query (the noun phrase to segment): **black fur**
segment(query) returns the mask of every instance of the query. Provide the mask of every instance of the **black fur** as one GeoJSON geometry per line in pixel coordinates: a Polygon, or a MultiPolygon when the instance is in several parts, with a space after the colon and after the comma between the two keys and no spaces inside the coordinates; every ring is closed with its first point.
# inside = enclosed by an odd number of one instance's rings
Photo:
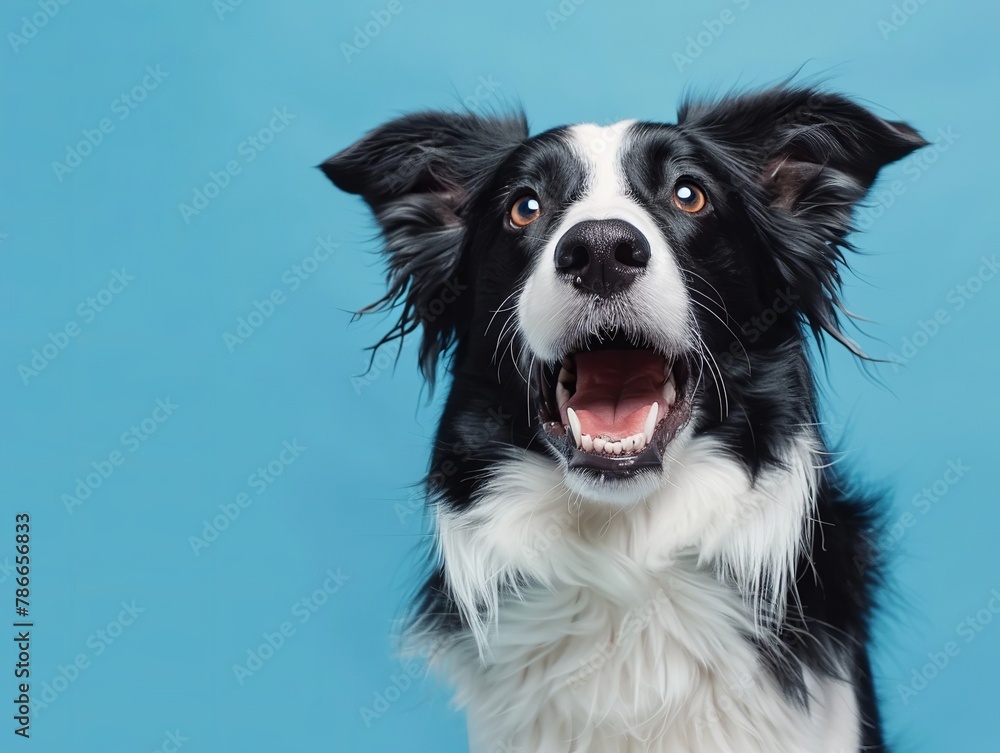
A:
{"type": "MultiPolygon", "coordinates": [[[[777,462],[785,442],[803,425],[818,422],[813,371],[807,356],[809,338],[824,333],[862,355],[838,324],[839,290],[854,210],[882,168],[926,144],[910,126],[881,119],[844,97],[812,89],[782,87],[734,98],[682,104],[677,125],[634,124],[623,167],[635,199],[656,219],[686,277],[702,336],[714,359],[705,365],[695,402],[696,432],[716,434],[753,475],[777,462]],[[697,221],[670,209],[669,192],[679,175],[697,179],[711,198],[711,211],[697,221]],[[754,324],[764,312],[767,326],[754,324]]],[[[422,327],[421,366],[431,380],[440,354],[450,351],[450,389],[437,437],[428,484],[434,502],[459,510],[471,503],[489,470],[511,446],[547,453],[534,416],[525,411],[528,387],[512,356],[523,348],[517,332],[501,332],[513,294],[568,205],[579,196],[584,174],[559,128],[529,139],[524,119],[427,113],[394,120],[320,166],[338,187],[364,197],[384,231],[390,290],[380,305],[402,304],[402,316],[383,342],[422,327]],[[525,186],[541,193],[548,211],[524,234],[511,233],[504,223],[511,202],[525,186]],[[442,304],[447,283],[453,300],[442,304]]],[[[811,550],[798,565],[796,598],[790,595],[779,655],[770,656],[775,678],[794,702],[807,703],[801,669],[834,674],[848,661],[865,722],[865,751],[884,751],[868,656],[868,623],[879,564],[872,552],[872,502],[851,488],[830,468],[823,472],[811,550]]],[[[424,627],[443,632],[463,626],[440,569],[431,574],[417,603],[417,617],[424,627]]]]}

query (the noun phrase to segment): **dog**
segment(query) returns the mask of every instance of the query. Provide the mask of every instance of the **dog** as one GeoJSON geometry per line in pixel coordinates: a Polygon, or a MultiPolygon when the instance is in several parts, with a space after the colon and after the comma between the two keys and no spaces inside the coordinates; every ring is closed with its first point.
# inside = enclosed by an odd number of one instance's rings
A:
{"type": "Polygon", "coordinates": [[[868,655],[873,596],[879,583],[878,495],[853,483],[824,443],[809,345],[840,343],[864,359],[863,351],[843,332],[839,293],[854,211],[883,168],[927,144],[913,127],[878,117],[849,98],[816,87],[786,85],[681,103],[676,124],[631,121],[559,127],[531,137],[524,115],[427,112],[403,116],[374,130],[318,167],[339,189],[364,198],[381,229],[389,288],[374,308],[398,308],[399,317],[379,345],[420,330],[419,365],[430,384],[444,362],[450,379],[426,486],[435,545],[405,635],[451,683],[467,713],[471,751],[539,753],[834,753],[886,751],[868,655]]]}

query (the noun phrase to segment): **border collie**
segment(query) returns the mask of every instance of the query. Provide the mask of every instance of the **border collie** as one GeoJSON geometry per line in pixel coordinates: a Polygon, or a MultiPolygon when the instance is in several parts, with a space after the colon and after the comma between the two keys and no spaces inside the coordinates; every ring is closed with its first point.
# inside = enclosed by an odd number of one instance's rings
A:
{"type": "Polygon", "coordinates": [[[477,753],[848,753],[885,751],[868,654],[870,613],[878,569],[873,498],[849,485],[832,460],[820,428],[809,342],[830,337],[865,357],[841,329],[839,292],[853,213],[882,168],[927,143],[911,126],[877,117],[848,98],[816,89],[783,85],[770,90],[682,104],[676,124],[632,121],[559,127],[531,137],[524,117],[426,112],[393,119],[319,166],[338,188],[364,198],[382,231],[389,283],[381,308],[398,306],[401,316],[380,344],[421,329],[420,366],[431,384],[443,356],[451,379],[426,486],[435,535],[429,573],[406,633],[457,689],[456,701],[467,710],[471,749],[477,753]]]}

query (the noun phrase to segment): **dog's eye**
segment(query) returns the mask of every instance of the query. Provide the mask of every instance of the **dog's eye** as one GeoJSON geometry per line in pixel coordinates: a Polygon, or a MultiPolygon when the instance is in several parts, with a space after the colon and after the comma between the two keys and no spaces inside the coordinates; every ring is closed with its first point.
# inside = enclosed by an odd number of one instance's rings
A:
{"type": "Polygon", "coordinates": [[[513,225],[517,227],[524,227],[535,221],[541,214],[541,208],[539,200],[534,195],[528,194],[518,199],[514,204],[510,212],[510,219],[513,225]]]}
{"type": "Polygon", "coordinates": [[[696,213],[701,211],[707,204],[707,198],[705,192],[697,185],[689,181],[681,181],[675,186],[673,194],[673,201],[676,206],[683,211],[689,213],[696,213]]]}

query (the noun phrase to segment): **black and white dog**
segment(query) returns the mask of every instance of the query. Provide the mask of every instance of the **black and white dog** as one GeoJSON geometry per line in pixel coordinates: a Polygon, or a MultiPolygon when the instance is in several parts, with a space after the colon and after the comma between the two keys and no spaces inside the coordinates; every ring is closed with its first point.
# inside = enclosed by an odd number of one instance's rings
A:
{"type": "Polygon", "coordinates": [[[835,469],[820,430],[808,340],[830,336],[862,355],[840,328],[838,292],[853,212],[883,167],[926,144],[912,127],[880,118],[840,95],[783,86],[761,92],[682,105],[676,125],[634,121],[564,127],[530,137],[524,118],[424,112],[389,122],[319,167],[339,188],[364,198],[382,229],[390,285],[383,306],[401,305],[401,316],[383,342],[422,328],[421,367],[431,381],[440,356],[448,356],[451,381],[427,484],[435,531],[432,571],[417,601],[409,634],[456,686],[468,713],[472,751],[540,753],[823,752],[885,751],[868,656],[870,608],[877,569],[872,503],[835,469]]]}

